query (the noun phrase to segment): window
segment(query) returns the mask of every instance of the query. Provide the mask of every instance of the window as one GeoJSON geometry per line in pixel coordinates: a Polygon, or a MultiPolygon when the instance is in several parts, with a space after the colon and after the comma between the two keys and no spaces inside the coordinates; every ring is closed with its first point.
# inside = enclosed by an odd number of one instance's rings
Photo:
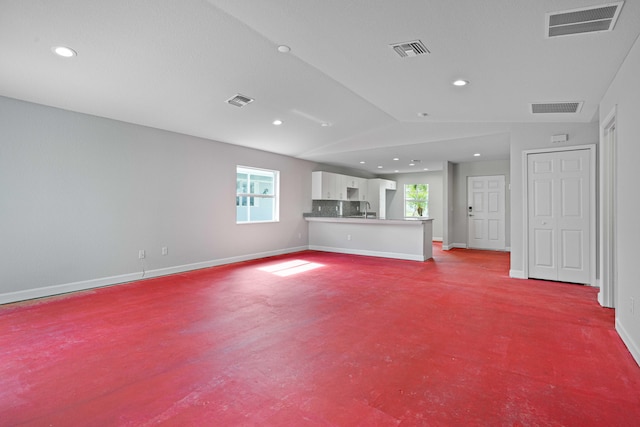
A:
{"type": "Polygon", "coordinates": [[[279,202],[278,198],[279,180],[279,172],[275,171],[241,166],[237,166],[236,203],[236,223],[274,222],[279,220],[279,202]]]}
{"type": "Polygon", "coordinates": [[[405,202],[404,213],[404,217],[422,217],[420,216],[428,217],[428,184],[406,184],[404,187],[404,198],[405,202]]]}

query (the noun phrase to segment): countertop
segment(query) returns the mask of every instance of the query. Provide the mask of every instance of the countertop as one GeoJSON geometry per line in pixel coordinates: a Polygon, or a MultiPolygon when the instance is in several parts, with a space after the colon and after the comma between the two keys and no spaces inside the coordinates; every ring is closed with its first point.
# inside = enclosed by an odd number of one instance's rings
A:
{"type": "Polygon", "coordinates": [[[385,219],[354,217],[318,217],[308,216],[304,219],[311,222],[329,222],[342,223],[365,224],[388,225],[414,225],[421,224],[432,221],[434,218],[418,218],[396,219],[385,219]]]}

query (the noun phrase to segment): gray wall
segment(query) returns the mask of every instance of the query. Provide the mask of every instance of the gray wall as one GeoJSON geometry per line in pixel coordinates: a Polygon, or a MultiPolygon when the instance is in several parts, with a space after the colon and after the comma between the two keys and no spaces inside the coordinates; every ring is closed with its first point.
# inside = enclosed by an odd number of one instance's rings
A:
{"type": "Polygon", "coordinates": [[[483,161],[459,163],[453,165],[453,212],[452,218],[453,224],[451,244],[455,246],[462,246],[466,247],[468,238],[467,233],[468,228],[467,203],[467,177],[482,176],[504,175],[506,188],[505,193],[505,244],[508,249],[510,246],[510,196],[509,188],[510,180],[509,160],[499,160],[497,161],[483,161]]]}
{"type": "Polygon", "coordinates": [[[429,184],[429,217],[433,218],[433,237],[437,240],[441,240],[443,236],[443,217],[444,213],[443,200],[443,175],[442,171],[427,171],[417,173],[403,174],[385,175],[384,178],[393,180],[397,182],[397,191],[387,191],[387,204],[388,208],[387,215],[387,219],[401,219],[404,215],[404,185],[409,184],[429,184]]]}
{"type": "Polygon", "coordinates": [[[617,273],[616,328],[636,359],[640,364],[640,282],[635,266],[638,261],[638,241],[640,237],[640,222],[637,217],[640,210],[640,198],[637,185],[640,180],[640,169],[637,162],[640,157],[640,104],[638,76],[640,72],[640,40],[637,40],[600,104],[600,118],[602,122],[616,106],[617,154],[617,179],[616,236],[617,273]],[[636,303],[632,314],[632,298],[636,303]]]}
{"type": "Polygon", "coordinates": [[[318,164],[269,153],[0,97],[0,214],[0,260],[0,303],[40,295],[32,290],[46,288],[44,295],[140,278],[143,267],[158,274],[304,248],[308,245],[307,226],[301,214],[311,208],[311,172],[318,164]],[[235,168],[236,164],[280,170],[280,223],[235,225],[235,168]],[[138,249],[145,249],[148,257],[143,261],[138,260],[138,249]],[[169,256],[161,256],[161,246],[168,246],[169,256]]]}

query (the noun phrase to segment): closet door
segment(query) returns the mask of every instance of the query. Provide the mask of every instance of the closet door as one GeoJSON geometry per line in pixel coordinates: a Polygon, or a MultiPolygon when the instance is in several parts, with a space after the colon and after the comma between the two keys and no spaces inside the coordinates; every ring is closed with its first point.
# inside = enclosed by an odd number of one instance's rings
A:
{"type": "Polygon", "coordinates": [[[529,277],[534,278],[580,283],[589,283],[591,278],[590,251],[590,207],[591,201],[590,176],[591,172],[590,150],[578,150],[528,154],[528,263],[529,277]]]}

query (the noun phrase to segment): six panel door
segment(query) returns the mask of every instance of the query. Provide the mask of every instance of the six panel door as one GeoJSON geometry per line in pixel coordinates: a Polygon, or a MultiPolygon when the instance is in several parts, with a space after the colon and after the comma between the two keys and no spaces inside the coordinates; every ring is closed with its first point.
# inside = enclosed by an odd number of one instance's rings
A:
{"type": "Polygon", "coordinates": [[[467,241],[470,248],[481,249],[505,250],[505,176],[481,176],[468,178],[468,237],[467,241]]]}
{"type": "Polygon", "coordinates": [[[572,150],[566,151],[532,154],[528,154],[528,263],[529,277],[534,278],[580,283],[590,283],[590,267],[589,262],[590,246],[590,150],[572,150]]]}

